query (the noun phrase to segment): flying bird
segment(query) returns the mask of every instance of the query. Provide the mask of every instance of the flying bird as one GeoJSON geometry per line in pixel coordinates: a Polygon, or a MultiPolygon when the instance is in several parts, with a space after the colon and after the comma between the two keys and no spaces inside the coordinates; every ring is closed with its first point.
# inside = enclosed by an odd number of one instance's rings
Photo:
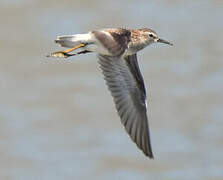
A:
{"type": "Polygon", "coordinates": [[[151,29],[146,28],[138,29],[109,28],[105,29],[92,31],[88,32],[90,33],[58,36],[55,42],[64,47],[71,48],[67,50],[52,53],[47,57],[62,57],[67,58],[75,55],[96,52],[98,57],[100,66],[109,90],[113,98],[118,114],[120,117],[121,121],[130,137],[143,152],[147,157],[153,158],[147,113],[146,90],[141,72],[140,71],[137,59],[137,52],[149,45],[157,42],[171,45],[173,44],[158,37],[157,33],[151,29]]]}

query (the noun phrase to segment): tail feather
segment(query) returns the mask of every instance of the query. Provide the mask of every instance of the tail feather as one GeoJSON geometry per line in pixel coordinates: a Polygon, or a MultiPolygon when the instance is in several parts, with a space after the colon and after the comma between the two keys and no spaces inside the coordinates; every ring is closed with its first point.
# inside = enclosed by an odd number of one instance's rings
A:
{"type": "Polygon", "coordinates": [[[92,39],[92,38],[90,34],[88,33],[86,34],[82,34],[68,35],[58,36],[56,40],[55,41],[55,42],[60,44],[63,47],[73,47],[81,43],[88,43],[93,40],[92,39]]]}

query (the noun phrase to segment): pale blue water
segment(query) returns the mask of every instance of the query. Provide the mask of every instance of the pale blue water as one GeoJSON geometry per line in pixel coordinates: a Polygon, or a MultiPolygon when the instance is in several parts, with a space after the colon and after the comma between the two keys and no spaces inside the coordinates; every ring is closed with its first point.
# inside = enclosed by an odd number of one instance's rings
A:
{"type": "Polygon", "coordinates": [[[203,0],[191,1],[159,1],[155,2],[145,1],[71,1],[8,1],[2,0],[0,4],[0,18],[1,22],[0,35],[0,47],[1,51],[0,70],[0,179],[15,180],[106,179],[126,179],[133,180],[137,179],[182,180],[192,179],[197,180],[223,179],[223,144],[222,140],[223,116],[223,63],[222,59],[223,25],[223,2],[218,0],[212,1],[203,0]],[[155,159],[151,161],[143,155],[130,140],[125,132],[115,111],[113,102],[103,80],[95,55],[84,55],[64,61],[44,58],[47,53],[61,49],[53,41],[57,35],[86,32],[91,30],[105,27],[151,27],[162,37],[174,43],[173,47],[155,44],[139,53],[140,66],[143,73],[148,93],[149,117],[153,148],[155,159]]]}

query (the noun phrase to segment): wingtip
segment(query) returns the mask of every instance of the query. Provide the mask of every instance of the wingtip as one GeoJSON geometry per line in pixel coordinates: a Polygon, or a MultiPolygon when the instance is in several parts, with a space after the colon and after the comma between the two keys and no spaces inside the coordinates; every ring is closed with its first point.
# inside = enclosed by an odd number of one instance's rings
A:
{"type": "Polygon", "coordinates": [[[146,155],[145,156],[149,157],[149,159],[154,159],[153,153],[151,152],[142,152],[146,155]]]}
{"type": "Polygon", "coordinates": [[[148,156],[150,159],[154,160],[154,158],[153,154],[152,154],[148,156]]]}

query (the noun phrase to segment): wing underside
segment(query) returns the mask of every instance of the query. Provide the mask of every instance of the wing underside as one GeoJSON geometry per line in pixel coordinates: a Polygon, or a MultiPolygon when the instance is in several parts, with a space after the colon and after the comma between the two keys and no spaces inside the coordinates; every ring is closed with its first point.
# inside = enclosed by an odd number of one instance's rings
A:
{"type": "Polygon", "coordinates": [[[139,69],[136,55],[128,56],[123,59],[123,58],[107,56],[102,55],[98,55],[99,59],[100,66],[102,70],[107,84],[115,103],[117,111],[121,119],[122,124],[124,125],[127,132],[131,138],[144,153],[147,157],[148,156],[153,159],[153,155],[151,147],[149,131],[147,114],[146,113],[146,93],[142,76],[139,69]]]}

